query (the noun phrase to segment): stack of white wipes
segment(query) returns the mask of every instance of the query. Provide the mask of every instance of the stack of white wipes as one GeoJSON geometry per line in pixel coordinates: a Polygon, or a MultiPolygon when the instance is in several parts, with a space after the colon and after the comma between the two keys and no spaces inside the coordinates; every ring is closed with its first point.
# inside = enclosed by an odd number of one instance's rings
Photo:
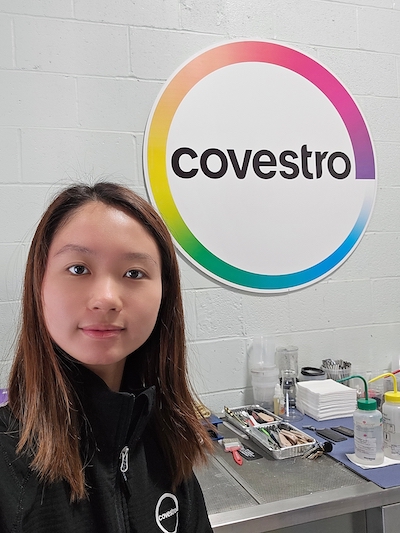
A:
{"type": "Polygon", "coordinates": [[[357,406],[357,391],[343,384],[330,379],[324,380],[316,380],[299,382],[297,388],[296,405],[298,409],[318,421],[343,417],[352,416],[357,406]]]}

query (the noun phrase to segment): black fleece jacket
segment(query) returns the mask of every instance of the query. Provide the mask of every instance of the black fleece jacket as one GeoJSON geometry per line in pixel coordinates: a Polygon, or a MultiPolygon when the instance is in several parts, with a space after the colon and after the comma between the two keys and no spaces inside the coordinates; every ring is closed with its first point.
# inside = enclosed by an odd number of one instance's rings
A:
{"type": "Polygon", "coordinates": [[[130,392],[112,392],[101,379],[84,367],[80,367],[76,379],[76,388],[81,402],[92,440],[83,451],[88,463],[85,469],[89,495],[89,499],[73,504],[69,503],[69,489],[65,482],[43,484],[29,467],[29,459],[25,456],[16,456],[15,450],[18,440],[18,425],[7,406],[0,408],[0,533],[204,533],[212,533],[200,487],[194,475],[172,492],[169,471],[152,429],[151,414],[154,401],[154,388],[149,388],[137,394],[130,392]]]}

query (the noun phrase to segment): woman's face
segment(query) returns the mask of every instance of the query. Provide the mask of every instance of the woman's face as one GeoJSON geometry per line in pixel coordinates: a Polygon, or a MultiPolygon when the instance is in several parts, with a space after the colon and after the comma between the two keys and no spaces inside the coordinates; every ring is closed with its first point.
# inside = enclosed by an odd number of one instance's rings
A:
{"type": "Polygon", "coordinates": [[[162,296],[161,259],[158,247],[154,239],[137,220],[123,211],[99,202],[90,202],[78,209],[67,222],[56,233],[50,247],[42,288],[42,293],[45,323],[52,338],[63,350],[104,379],[110,388],[117,390],[120,384],[126,357],[142,345],[149,337],[156,323],[162,296]]]}

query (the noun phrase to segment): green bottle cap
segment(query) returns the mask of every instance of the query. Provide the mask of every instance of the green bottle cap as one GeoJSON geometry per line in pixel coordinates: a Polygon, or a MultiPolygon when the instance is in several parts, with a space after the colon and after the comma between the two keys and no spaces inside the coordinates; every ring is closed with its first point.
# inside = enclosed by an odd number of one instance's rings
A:
{"type": "Polygon", "coordinates": [[[357,405],[358,409],[368,411],[372,411],[377,409],[377,403],[375,399],[369,398],[361,398],[357,400],[357,405]]]}

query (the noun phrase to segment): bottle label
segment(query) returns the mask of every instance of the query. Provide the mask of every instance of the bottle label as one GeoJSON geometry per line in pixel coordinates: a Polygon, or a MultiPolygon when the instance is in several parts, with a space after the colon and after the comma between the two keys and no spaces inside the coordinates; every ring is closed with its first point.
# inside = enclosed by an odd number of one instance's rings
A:
{"type": "Polygon", "coordinates": [[[375,461],[377,455],[381,450],[377,449],[376,430],[380,428],[375,425],[371,424],[356,424],[354,434],[355,452],[358,457],[365,460],[370,461],[375,461]]]}
{"type": "Polygon", "coordinates": [[[376,439],[374,438],[360,438],[355,437],[355,444],[356,454],[362,458],[373,461],[376,459],[376,450],[377,452],[376,439]]]}
{"type": "Polygon", "coordinates": [[[385,433],[390,433],[394,434],[395,432],[395,425],[387,422],[384,422],[383,425],[383,429],[385,433]]]}

